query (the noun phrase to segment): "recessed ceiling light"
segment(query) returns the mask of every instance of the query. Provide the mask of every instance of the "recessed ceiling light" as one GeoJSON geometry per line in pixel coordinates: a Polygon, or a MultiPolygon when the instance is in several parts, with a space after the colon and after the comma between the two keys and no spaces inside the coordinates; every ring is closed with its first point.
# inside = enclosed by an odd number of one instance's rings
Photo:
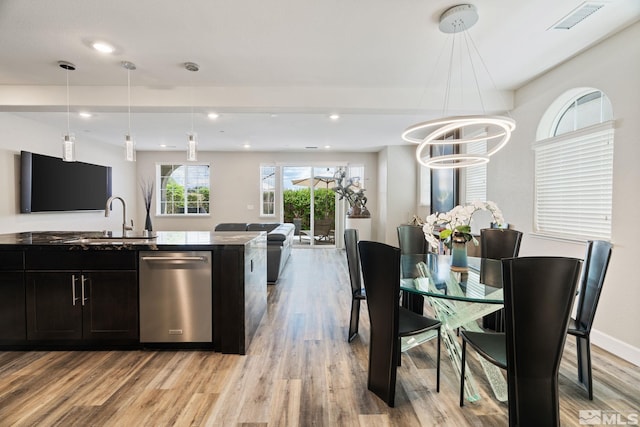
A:
{"type": "Polygon", "coordinates": [[[209,119],[214,120],[218,118],[219,118],[219,114],[214,112],[210,113],[209,112],[208,117],[209,119]]]}
{"type": "Polygon", "coordinates": [[[115,48],[111,45],[105,42],[98,41],[93,43],[92,46],[95,50],[100,51],[98,52],[109,54],[114,52],[115,48]]]}
{"type": "Polygon", "coordinates": [[[337,114],[332,114],[328,117],[332,120],[337,120],[341,117],[337,114]]]}
{"type": "Polygon", "coordinates": [[[249,143],[245,143],[244,145],[243,143],[243,148],[247,149],[251,148],[251,145],[249,143]]]}
{"type": "Polygon", "coordinates": [[[88,112],[79,112],[79,116],[83,118],[91,118],[92,116],[92,114],[88,112]]]}

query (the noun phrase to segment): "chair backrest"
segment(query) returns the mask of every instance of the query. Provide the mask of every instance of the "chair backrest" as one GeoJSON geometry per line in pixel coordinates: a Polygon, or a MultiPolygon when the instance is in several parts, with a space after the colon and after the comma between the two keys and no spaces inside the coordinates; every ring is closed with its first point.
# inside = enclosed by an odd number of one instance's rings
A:
{"type": "Polygon", "coordinates": [[[397,227],[398,240],[400,249],[402,254],[424,254],[428,252],[428,245],[422,227],[420,226],[404,224],[397,227]]]}
{"type": "Polygon", "coordinates": [[[405,278],[418,277],[418,272],[416,266],[417,263],[426,259],[423,257],[410,257],[406,255],[428,254],[429,250],[429,246],[421,226],[404,224],[397,227],[398,240],[401,253],[403,256],[401,262],[401,277],[405,278]]]}
{"type": "Polygon", "coordinates": [[[352,293],[355,293],[361,290],[362,286],[361,279],[361,269],[357,243],[358,243],[358,229],[345,229],[344,236],[346,254],[352,293]]]}
{"type": "Polygon", "coordinates": [[[594,319],[597,306],[608,267],[612,251],[612,246],[609,242],[598,240],[587,242],[587,247],[584,262],[576,315],[576,327],[587,332],[590,332],[594,319]]]}
{"type": "Polygon", "coordinates": [[[359,250],[370,321],[370,340],[368,388],[385,401],[392,402],[395,394],[396,370],[399,354],[399,342],[398,338],[399,324],[400,266],[400,249],[382,243],[370,241],[359,241],[358,246],[359,250]]]}
{"type": "Polygon", "coordinates": [[[245,223],[221,223],[216,225],[214,230],[217,231],[246,231],[247,229],[247,224],[245,223]]]}
{"type": "Polygon", "coordinates": [[[491,228],[487,229],[485,228],[480,230],[481,257],[485,258],[498,259],[517,257],[519,253],[520,245],[523,233],[516,230],[491,228]]]}
{"type": "Polygon", "coordinates": [[[280,226],[280,223],[250,223],[248,224],[247,225],[247,231],[262,231],[269,232],[280,226]]]}
{"type": "Polygon", "coordinates": [[[333,229],[335,221],[333,218],[326,218],[322,219],[315,219],[314,224],[314,231],[316,235],[328,235],[330,230],[333,229]]]}
{"type": "Polygon", "coordinates": [[[552,257],[524,257],[522,258],[502,259],[504,288],[505,323],[509,412],[509,425],[559,425],[558,372],[566,336],[572,305],[579,280],[582,261],[574,258],[552,257]]]}

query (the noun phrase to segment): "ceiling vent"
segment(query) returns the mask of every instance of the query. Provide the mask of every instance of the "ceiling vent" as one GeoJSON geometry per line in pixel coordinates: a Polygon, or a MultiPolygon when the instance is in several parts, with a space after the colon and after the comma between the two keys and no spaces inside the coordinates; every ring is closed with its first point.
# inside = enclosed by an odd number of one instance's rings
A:
{"type": "Polygon", "coordinates": [[[584,20],[605,5],[605,2],[596,2],[588,1],[583,3],[564,17],[551,27],[548,29],[553,29],[568,30],[584,20]]]}

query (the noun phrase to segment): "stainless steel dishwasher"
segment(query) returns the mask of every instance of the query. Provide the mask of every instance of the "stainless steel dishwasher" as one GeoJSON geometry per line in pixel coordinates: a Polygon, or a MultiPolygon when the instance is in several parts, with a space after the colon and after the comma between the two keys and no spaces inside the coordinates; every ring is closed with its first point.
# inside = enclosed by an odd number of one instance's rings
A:
{"type": "Polygon", "coordinates": [[[212,305],[211,252],[195,251],[166,252],[162,251],[143,251],[139,253],[140,313],[140,342],[145,343],[177,343],[212,342],[212,305]]]}

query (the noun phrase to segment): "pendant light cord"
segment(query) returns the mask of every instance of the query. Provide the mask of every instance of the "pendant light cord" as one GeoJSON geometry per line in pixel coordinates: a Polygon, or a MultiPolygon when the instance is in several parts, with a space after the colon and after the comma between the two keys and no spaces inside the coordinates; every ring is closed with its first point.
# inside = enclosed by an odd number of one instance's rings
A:
{"type": "Polygon", "coordinates": [[[70,103],[69,98],[70,100],[69,93],[69,71],[70,70],[66,69],[66,87],[67,107],[67,134],[70,135],[70,103]]]}
{"type": "Polygon", "coordinates": [[[191,79],[190,97],[191,99],[190,106],[191,126],[191,133],[193,136],[194,132],[194,94],[193,79],[191,79]]]}
{"type": "Polygon", "coordinates": [[[131,97],[130,76],[130,70],[131,69],[127,68],[128,92],[128,132],[130,138],[131,136],[131,97]]]}

